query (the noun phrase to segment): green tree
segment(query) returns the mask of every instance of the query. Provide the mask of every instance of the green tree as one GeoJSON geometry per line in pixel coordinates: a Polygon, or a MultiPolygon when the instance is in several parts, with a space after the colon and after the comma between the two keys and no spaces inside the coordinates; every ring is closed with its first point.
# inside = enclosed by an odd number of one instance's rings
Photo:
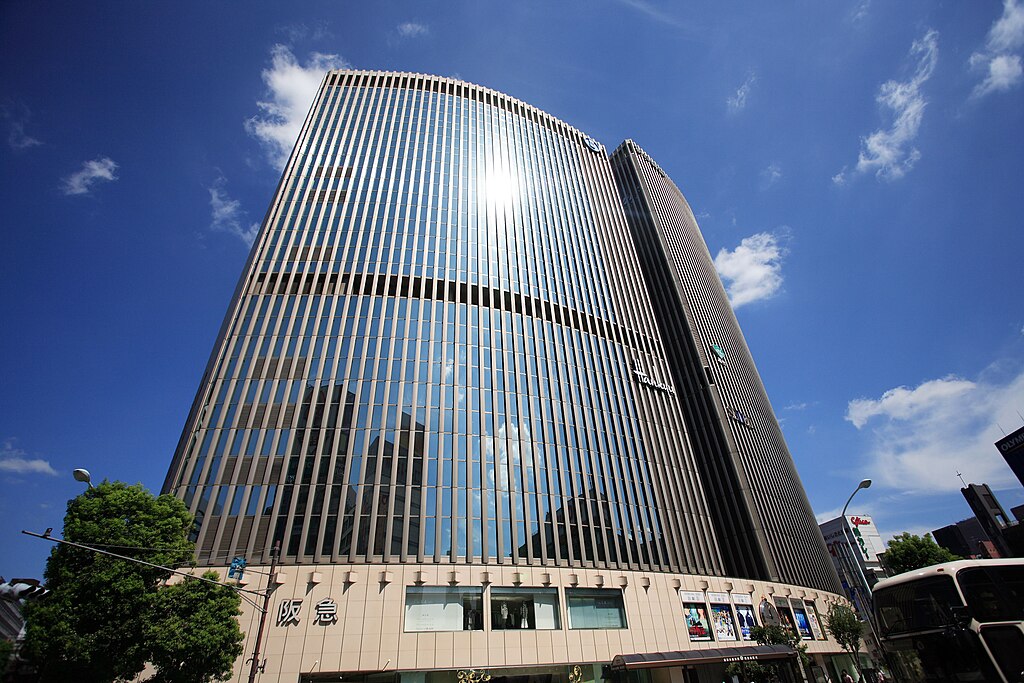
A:
{"type": "MultiPolygon", "coordinates": [[[[151,683],[206,683],[227,678],[235,661],[242,653],[242,634],[235,618],[239,613],[239,594],[229,588],[187,578],[183,582],[163,588],[157,594],[148,636],[151,653],[150,661],[158,671],[151,683]]],[[[204,578],[216,581],[220,577],[213,571],[203,574],[204,578]]]]}
{"type": "Polygon", "coordinates": [[[934,542],[930,534],[926,533],[923,537],[904,532],[894,537],[888,544],[887,551],[881,555],[882,562],[891,575],[899,574],[939,563],[962,559],[934,542]]]}
{"type": "Polygon", "coordinates": [[[855,612],[848,606],[841,604],[833,604],[830,608],[825,620],[828,631],[844,651],[850,654],[853,659],[855,669],[860,680],[861,674],[858,664],[858,658],[863,632],[863,624],[855,612]]]}
{"type": "MultiPolygon", "coordinates": [[[[39,667],[41,682],[74,680],[83,683],[105,683],[132,679],[155,654],[150,641],[154,627],[172,614],[166,603],[177,604],[172,597],[165,601],[160,595],[162,582],[171,575],[169,571],[115,558],[86,549],[58,544],[48,560],[45,575],[50,594],[44,599],[25,606],[27,626],[23,655],[39,667]]],[[[165,567],[178,566],[191,560],[195,545],[187,537],[194,521],[181,501],[169,495],[153,496],[140,485],[131,486],[118,482],[104,482],[69,501],[64,522],[64,539],[97,547],[165,567]]],[[[181,619],[192,616],[183,611],[181,619]]]]}
{"type": "Polygon", "coordinates": [[[14,654],[15,646],[13,642],[4,638],[0,638],[0,677],[2,677],[6,672],[10,663],[10,661],[14,654]]]}

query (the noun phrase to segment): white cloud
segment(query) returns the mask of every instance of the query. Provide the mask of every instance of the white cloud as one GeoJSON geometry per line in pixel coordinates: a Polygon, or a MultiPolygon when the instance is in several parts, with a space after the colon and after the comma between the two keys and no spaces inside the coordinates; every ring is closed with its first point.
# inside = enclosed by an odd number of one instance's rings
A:
{"type": "Polygon", "coordinates": [[[1024,6],[1017,0],[1004,0],[1002,14],[993,24],[989,31],[984,49],[972,54],[968,62],[970,67],[984,72],[984,78],[972,91],[971,98],[980,98],[994,92],[1007,91],[1024,81],[1024,71],[1019,50],[1024,44],[1024,6]]]}
{"type": "Polygon", "coordinates": [[[817,405],[817,400],[813,402],[795,402],[788,405],[784,406],[784,410],[802,411],[809,407],[817,405]]]}
{"type": "Polygon", "coordinates": [[[36,458],[28,458],[26,452],[15,447],[13,440],[7,439],[0,448],[0,472],[19,474],[44,474],[54,476],[58,474],[47,460],[36,458]]]}
{"type": "Polygon", "coordinates": [[[7,124],[8,132],[8,145],[13,149],[19,151],[41,145],[41,141],[27,134],[25,129],[31,116],[31,112],[26,105],[20,102],[9,102],[0,107],[0,112],[7,124]]]}
{"type": "Polygon", "coordinates": [[[846,419],[860,429],[872,418],[882,416],[897,420],[907,420],[934,409],[934,407],[976,387],[973,382],[950,376],[945,378],[927,381],[912,390],[904,386],[888,390],[878,399],[856,399],[849,402],[846,419]]]}
{"type": "Polygon", "coordinates": [[[781,165],[776,162],[773,162],[760,173],[762,188],[767,189],[782,179],[783,175],[781,165]]]}
{"type": "Polygon", "coordinates": [[[743,305],[771,297],[780,289],[783,281],[781,270],[782,260],[786,253],[778,235],[766,232],[756,234],[743,239],[733,252],[721,248],[714,260],[715,267],[722,279],[733,307],[737,308],[743,305]]]}
{"type": "Polygon", "coordinates": [[[1017,55],[999,55],[988,61],[988,73],[984,81],[976,86],[972,93],[972,97],[981,97],[993,92],[1006,91],[1019,84],[1024,76],[1024,69],[1022,69],[1021,57],[1017,55]]]}
{"type": "Polygon", "coordinates": [[[283,34],[288,40],[292,44],[308,40],[313,42],[317,42],[332,38],[333,34],[329,29],[329,24],[324,21],[320,21],[311,26],[302,22],[285,25],[277,28],[277,32],[283,34]]]}
{"type": "Polygon", "coordinates": [[[885,392],[878,399],[860,398],[849,402],[846,417],[858,430],[871,425],[872,442],[866,470],[883,485],[911,493],[931,493],[955,491],[961,486],[955,472],[960,471],[971,481],[988,483],[995,488],[1012,483],[1015,479],[993,445],[1004,434],[1000,426],[1019,423],[1017,412],[1024,400],[1024,368],[1013,368],[1011,372],[997,364],[990,367],[975,381],[953,376],[926,381],[914,388],[898,387],[885,392]]]}
{"type": "Polygon", "coordinates": [[[745,108],[750,91],[756,79],[756,75],[752,72],[734,94],[727,99],[727,103],[728,107],[731,112],[737,112],[745,108]]]}
{"type": "Polygon", "coordinates": [[[429,26],[415,22],[405,22],[398,25],[397,29],[398,35],[402,38],[413,38],[429,34],[429,26]]]}
{"type": "Polygon", "coordinates": [[[239,201],[229,198],[224,189],[225,179],[221,177],[208,189],[210,196],[211,218],[211,229],[232,234],[244,241],[247,245],[251,246],[257,235],[260,227],[259,223],[251,223],[245,228],[245,213],[242,209],[239,201]]]}
{"type": "Polygon", "coordinates": [[[99,181],[112,181],[117,180],[116,171],[119,165],[108,157],[102,157],[93,160],[84,162],[80,170],[63,179],[61,188],[65,195],[81,195],[89,193],[93,185],[99,181]]]}
{"type": "Polygon", "coordinates": [[[664,24],[677,27],[684,27],[683,23],[679,20],[671,16],[660,9],[647,0],[619,0],[621,3],[646,15],[651,19],[664,24]]]}
{"type": "MultiPolygon", "coordinates": [[[[874,172],[877,178],[898,179],[911,169],[921,156],[919,150],[911,146],[918,134],[927,102],[922,92],[922,87],[932,76],[938,60],[938,31],[931,30],[911,45],[910,56],[917,60],[914,73],[910,79],[905,81],[889,80],[880,87],[876,101],[892,112],[892,122],[889,128],[877,130],[862,139],[856,170],[860,173],[874,172]]],[[[845,169],[832,179],[835,184],[842,185],[846,180],[845,169]]]]}
{"type": "Polygon", "coordinates": [[[871,0],[861,0],[855,4],[849,16],[850,20],[855,23],[864,20],[869,14],[871,0]]]}
{"type": "Polygon", "coordinates": [[[332,54],[312,53],[304,66],[300,64],[287,46],[279,44],[271,49],[271,66],[262,71],[262,78],[267,87],[267,100],[256,102],[261,114],[246,120],[245,129],[262,144],[271,164],[277,169],[282,170],[294,146],[306,116],[325,72],[334,69],[349,68],[348,64],[340,56],[332,54]]]}
{"type": "Polygon", "coordinates": [[[1008,52],[1024,46],[1024,6],[1016,0],[1004,0],[1003,13],[990,30],[986,45],[987,50],[995,53],[1008,52]]]}

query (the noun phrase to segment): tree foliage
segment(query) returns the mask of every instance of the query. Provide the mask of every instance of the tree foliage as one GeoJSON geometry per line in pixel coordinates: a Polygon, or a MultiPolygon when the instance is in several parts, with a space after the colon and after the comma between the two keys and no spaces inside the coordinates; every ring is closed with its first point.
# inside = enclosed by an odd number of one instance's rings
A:
{"type": "MultiPolygon", "coordinates": [[[[174,594],[164,599],[162,584],[170,572],[63,544],[55,546],[46,565],[46,584],[51,592],[46,598],[26,606],[27,631],[23,654],[39,667],[41,682],[77,680],[83,683],[107,683],[131,679],[157,654],[151,647],[154,627],[170,618],[191,619],[187,609],[175,613],[177,607],[187,608],[186,601],[175,601],[174,594]]],[[[187,539],[193,520],[182,502],[170,495],[153,496],[140,485],[131,486],[118,482],[104,482],[69,501],[64,522],[64,539],[100,548],[157,565],[178,566],[191,560],[195,545],[187,539]]]]}
{"type": "Polygon", "coordinates": [[[847,652],[856,659],[860,648],[863,631],[863,625],[856,613],[848,606],[836,603],[831,606],[826,617],[826,626],[829,632],[843,650],[847,652]]]}
{"type": "Polygon", "coordinates": [[[13,657],[15,646],[13,642],[4,638],[0,638],[0,676],[3,676],[9,667],[11,658],[13,657]]]}
{"type": "Polygon", "coordinates": [[[894,537],[888,544],[887,550],[881,557],[886,569],[893,575],[902,573],[940,563],[963,559],[935,543],[930,534],[926,534],[922,537],[905,532],[894,537]]]}
{"type": "MultiPolygon", "coordinates": [[[[198,580],[186,578],[183,582],[163,588],[157,593],[148,638],[151,654],[150,661],[157,670],[157,675],[149,681],[153,683],[203,683],[228,678],[235,660],[242,654],[242,634],[235,618],[239,613],[240,598],[237,593],[227,588],[198,580]]],[[[220,578],[215,572],[206,572],[202,577],[216,581],[220,578]]]]}

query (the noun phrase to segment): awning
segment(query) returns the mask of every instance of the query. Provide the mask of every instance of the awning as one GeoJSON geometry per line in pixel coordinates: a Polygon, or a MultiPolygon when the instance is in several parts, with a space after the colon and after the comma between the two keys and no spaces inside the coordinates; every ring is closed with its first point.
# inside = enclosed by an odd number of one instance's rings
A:
{"type": "Polygon", "coordinates": [[[672,667],[672,666],[750,661],[759,661],[792,658],[797,656],[797,651],[789,645],[766,645],[665,652],[640,654],[618,655],[612,660],[611,667],[613,671],[622,671],[636,669],[672,667]]]}

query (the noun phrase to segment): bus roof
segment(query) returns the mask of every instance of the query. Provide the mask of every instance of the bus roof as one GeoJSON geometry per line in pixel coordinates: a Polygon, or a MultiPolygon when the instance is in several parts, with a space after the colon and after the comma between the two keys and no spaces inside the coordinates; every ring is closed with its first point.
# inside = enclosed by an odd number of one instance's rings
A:
{"type": "Polygon", "coordinates": [[[964,568],[973,567],[1024,566],[1024,558],[1004,558],[997,559],[960,560],[938,564],[914,570],[881,580],[872,588],[873,592],[893,586],[930,577],[946,575],[954,576],[964,568]]]}

